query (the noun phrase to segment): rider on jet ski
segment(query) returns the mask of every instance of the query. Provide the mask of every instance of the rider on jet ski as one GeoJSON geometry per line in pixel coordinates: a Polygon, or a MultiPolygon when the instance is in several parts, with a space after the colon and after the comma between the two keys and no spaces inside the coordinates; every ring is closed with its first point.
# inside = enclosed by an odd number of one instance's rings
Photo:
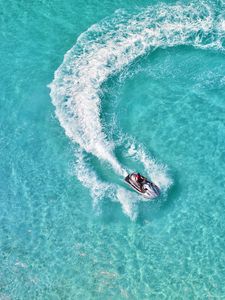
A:
{"type": "Polygon", "coordinates": [[[137,173],[136,177],[136,181],[139,185],[142,189],[142,185],[146,180],[146,178],[140,175],[140,173],[137,173]]]}
{"type": "Polygon", "coordinates": [[[160,195],[160,191],[159,187],[150,180],[143,176],[138,173],[130,173],[132,174],[128,174],[125,178],[125,181],[134,189],[139,193],[140,193],[146,198],[152,199],[159,196],[160,195]]]}

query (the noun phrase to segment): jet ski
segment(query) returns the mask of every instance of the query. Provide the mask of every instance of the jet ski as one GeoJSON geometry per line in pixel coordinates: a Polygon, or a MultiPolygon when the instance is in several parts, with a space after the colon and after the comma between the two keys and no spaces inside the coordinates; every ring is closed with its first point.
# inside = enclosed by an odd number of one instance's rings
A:
{"type": "Polygon", "coordinates": [[[160,190],[158,186],[146,178],[142,176],[138,173],[131,173],[125,177],[125,182],[129,184],[132,188],[146,198],[151,199],[158,197],[160,194],[160,190]]]}

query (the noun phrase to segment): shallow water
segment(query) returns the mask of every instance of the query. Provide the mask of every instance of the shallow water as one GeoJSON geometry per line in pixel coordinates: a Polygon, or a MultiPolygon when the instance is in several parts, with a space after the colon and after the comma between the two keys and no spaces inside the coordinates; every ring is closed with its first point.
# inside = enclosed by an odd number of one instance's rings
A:
{"type": "Polygon", "coordinates": [[[108,1],[60,1],[42,1],[30,4],[26,1],[10,1],[2,3],[1,24],[1,34],[0,96],[1,101],[0,160],[0,299],[155,299],[196,298],[204,299],[225,297],[224,282],[225,273],[224,236],[224,175],[225,163],[224,140],[225,85],[224,66],[225,9],[222,2],[178,2],[168,1],[163,3],[139,1],[132,4],[125,1],[112,2],[108,1]],[[163,192],[159,200],[148,202],[130,190],[123,182],[123,176],[128,172],[137,170],[148,176],[160,186],[163,192]]]}

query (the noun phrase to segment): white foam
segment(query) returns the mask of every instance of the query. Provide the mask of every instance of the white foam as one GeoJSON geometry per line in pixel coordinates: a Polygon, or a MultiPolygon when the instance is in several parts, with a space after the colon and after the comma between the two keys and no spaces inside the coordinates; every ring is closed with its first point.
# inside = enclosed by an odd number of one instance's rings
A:
{"type": "Polygon", "coordinates": [[[141,145],[136,146],[134,140],[130,142],[130,144],[128,150],[129,155],[134,159],[142,163],[144,167],[145,173],[150,179],[160,187],[161,191],[165,191],[173,184],[172,179],[168,176],[167,171],[167,167],[163,165],[158,163],[152,158],[149,156],[141,145]]]}
{"type": "Polygon", "coordinates": [[[225,20],[221,20],[219,23],[219,26],[218,27],[220,30],[225,32],[225,20]]]}
{"type": "MultiPolygon", "coordinates": [[[[208,35],[214,28],[213,15],[209,6],[203,5],[198,7],[194,4],[189,6],[160,4],[152,7],[145,8],[134,15],[130,15],[123,11],[117,11],[114,16],[92,26],[78,38],[77,42],[67,53],[64,57],[64,61],[55,73],[54,80],[50,85],[52,101],[56,108],[56,114],[67,135],[83,149],[88,152],[109,163],[118,174],[125,177],[126,171],[114,155],[114,142],[109,140],[102,124],[100,116],[101,108],[101,100],[100,96],[102,84],[113,74],[119,71],[137,58],[148,51],[157,47],[170,47],[183,44],[204,48],[221,48],[221,42],[219,38],[208,39],[208,35]]],[[[141,146],[137,149],[136,156],[143,164],[147,173],[165,191],[172,182],[167,176],[164,167],[160,166],[146,154],[141,146]]],[[[89,174],[86,179],[84,172],[91,172],[81,164],[78,168],[80,180],[88,187],[89,174]]],[[[90,187],[94,198],[99,197],[99,189],[93,188],[92,183],[90,187]]],[[[104,182],[101,191],[107,189],[104,182]]],[[[95,181],[94,186],[101,183],[95,181]]],[[[224,28],[223,20],[220,27],[224,28]]],[[[92,179],[96,176],[92,174],[92,179]]]]}
{"type": "Polygon", "coordinates": [[[86,187],[90,190],[93,201],[93,206],[95,210],[99,212],[101,208],[100,202],[106,194],[112,196],[112,194],[115,188],[113,184],[107,183],[100,180],[97,175],[95,171],[91,169],[87,162],[86,162],[83,154],[82,151],[77,151],[75,152],[76,160],[75,169],[75,173],[80,182],[86,187]]]}
{"type": "Polygon", "coordinates": [[[117,198],[118,200],[121,204],[123,212],[132,220],[135,221],[138,215],[138,196],[123,188],[118,188],[117,191],[117,198]]]}

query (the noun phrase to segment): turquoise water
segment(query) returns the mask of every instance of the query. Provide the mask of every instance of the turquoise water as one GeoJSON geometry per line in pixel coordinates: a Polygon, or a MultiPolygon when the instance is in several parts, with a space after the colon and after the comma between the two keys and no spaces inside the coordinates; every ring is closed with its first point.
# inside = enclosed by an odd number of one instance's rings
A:
{"type": "Polygon", "coordinates": [[[10,1],[1,2],[0,93],[1,107],[0,156],[0,299],[210,299],[225,299],[225,228],[224,213],[225,127],[224,123],[225,101],[224,49],[225,45],[225,7],[222,1],[181,2],[117,1],[36,1],[32,4],[27,1],[10,1]],[[129,171],[139,171],[154,180],[162,189],[162,196],[154,201],[146,201],[130,190],[123,182],[123,176],[129,171]]]}

